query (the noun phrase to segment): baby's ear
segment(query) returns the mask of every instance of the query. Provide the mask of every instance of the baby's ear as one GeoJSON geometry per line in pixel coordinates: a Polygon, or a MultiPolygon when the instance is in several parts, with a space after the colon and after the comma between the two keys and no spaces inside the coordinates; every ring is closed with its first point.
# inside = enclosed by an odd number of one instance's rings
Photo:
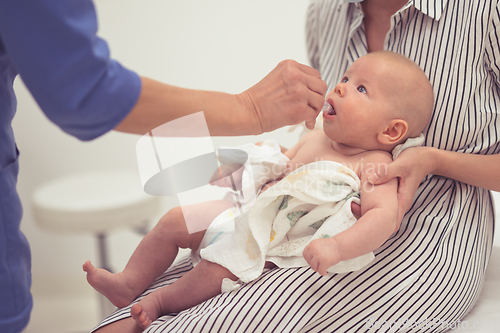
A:
{"type": "Polygon", "coordinates": [[[393,119],[389,124],[387,128],[383,131],[378,134],[377,138],[380,143],[387,145],[392,145],[397,143],[404,138],[408,130],[408,125],[406,121],[401,119],[393,119]]]}

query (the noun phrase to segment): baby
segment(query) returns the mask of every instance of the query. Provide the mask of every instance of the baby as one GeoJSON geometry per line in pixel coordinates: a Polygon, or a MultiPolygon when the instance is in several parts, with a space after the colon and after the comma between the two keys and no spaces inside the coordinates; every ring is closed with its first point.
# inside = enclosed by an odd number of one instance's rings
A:
{"type": "MultiPolygon", "coordinates": [[[[361,256],[376,250],[396,231],[398,206],[397,197],[397,179],[381,185],[372,185],[363,170],[367,166],[384,166],[392,161],[391,151],[406,140],[420,135],[430,118],[434,104],[432,87],[423,71],[408,58],[391,52],[384,51],[371,53],[356,60],[346,72],[340,83],[327,96],[326,102],[331,106],[323,110],[323,131],[313,131],[303,136],[297,144],[284,153],[289,159],[286,174],[290,174],[296,169],[319,160],[337,162],[351,169],[360,181],[361,217],[349,228],[332,237],[315,239],[309,242],[303,251],[303,256],[311,268],[322,275],[326,275],[328,268],[341,262],[361,256]]],[[[180,208],[175,208],[168,212],[141,242],[123,271],[115,274],[96,268],[88,261],[83,265],[89,283],[118,307],[127,306],[173,263],[179,248],[189,248],[197,251],[205,232],[189,234],[180,208]]],[[[154,291],[132,306],[131,314],[141,328],[145,328],[163,314],[179,312],[196,305],[221,293],[221,284],[224,279],[238,280],[240,277],[221,265],[205,259],[173,284],[154,291]]],[[[228,202],[219,201],[199,204],[191,211],[201,217],[212,219],[231,206],[228,202]]],[[[266,267],[274,267],[273,263],[266,263],[266,267]]],[[[265,191],[273,182],[263,187],[265,191]]]]}

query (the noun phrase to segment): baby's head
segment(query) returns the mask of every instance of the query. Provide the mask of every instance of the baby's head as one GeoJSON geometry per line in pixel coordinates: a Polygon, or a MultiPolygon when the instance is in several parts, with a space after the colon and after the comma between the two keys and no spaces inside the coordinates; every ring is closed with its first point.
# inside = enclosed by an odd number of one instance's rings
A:
{"type": "Polygon", "coordinates": [[[419,136],[430,120],[434,104],[433,90],[423,70],[413,61],[402,55],[388,51],[372,52],[358,59],[349,67],[341,81],[327,96],[327,102],[333,106],[333,111],[323,113],[324,122],[323,127],[326,134],[333,140],[339,143],[368,150],[382,149],[389,152],[397,145],[404,142],[407,138],[419,136]]]}

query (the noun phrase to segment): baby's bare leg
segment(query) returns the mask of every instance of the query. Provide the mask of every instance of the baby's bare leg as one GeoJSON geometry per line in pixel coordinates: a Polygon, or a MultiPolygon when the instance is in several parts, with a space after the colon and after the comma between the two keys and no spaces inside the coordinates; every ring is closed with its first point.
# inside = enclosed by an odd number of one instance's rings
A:
{"type": "Polygon", "coordinates": [[[140,327],[145,328],[162,315],[181,311],[192,307],[221,293],[221,286],[223,278],[229,278],[236,281],[238,278],[225,268],[217,264],[204,260],[202,260],[199,264],[174,283],[157,290],[145,297],[136,304],[132,306],[131,313],[132,316],[140,327]]]}
{"type": "MultiPolygon", "coordinates": [[[[154,228],[146,235],[132,255],[123,272],[114,274],[102,269],[97,269],[88,261],[82,267],[87,273],[87,280],[94,288],[105,296],[117,307],[123,307],[128,305],[150,285],[159,276],[172,264],[178,253],[179,248],[197,249],[203,237],[205,231],[189,234],[184,218],[183,212],[180,207],[176,207],[163,216],[154,228]]],[[[233,206],[229,201],[218,200],[184,207],[184,213],[190,214],[190,219],[212,220],[223,211],[233,206]]]]}

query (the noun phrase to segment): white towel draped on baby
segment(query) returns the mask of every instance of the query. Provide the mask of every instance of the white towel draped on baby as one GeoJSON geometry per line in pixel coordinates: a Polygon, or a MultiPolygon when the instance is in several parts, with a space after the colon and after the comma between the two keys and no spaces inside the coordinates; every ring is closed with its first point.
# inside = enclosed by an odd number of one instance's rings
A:
{"type": "MultiPolygon", "coordinates": [[[[257,278],[263,272],[265,261],[270,261],[283,268],[298,267],[308,265],[302,255],[304,249],[313,239],[333,237],[353,225],[357,221],[351,211],[351,201],[359,203],[360,180],[352,170],[338,163],[329,161],[318,161],[296,169],[285,178],[261,194],[256,200],[253,206],[236,220],[232,219],[228,222],[218,223],[218,220],[227,221],[227,216],[234,213],[229,209],[215,220],[207,231],[200,247],[202,258],[219,264],[227,268],[243,282],[248,282],[257,278]]],[[[344,261],[330,268],[328,272],[343,273],[360,269],[374,259],[373,252],[360,257],[344,261]]]]}

